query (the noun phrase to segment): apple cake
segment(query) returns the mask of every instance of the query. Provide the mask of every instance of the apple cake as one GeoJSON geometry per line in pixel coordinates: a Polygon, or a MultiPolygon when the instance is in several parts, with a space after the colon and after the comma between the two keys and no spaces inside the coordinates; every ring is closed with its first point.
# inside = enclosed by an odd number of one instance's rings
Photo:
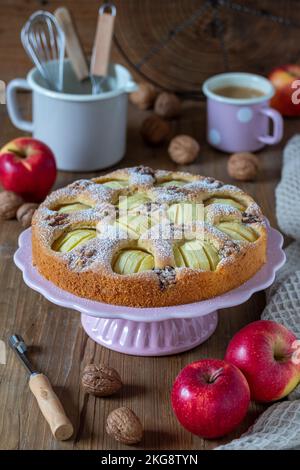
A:
{"type": "Polygon", "coordinates": [[[32,224],[33,263],[43,276],[61,288],[82,297],[112,304],[136,307],[155,307],[185,304],[210,298],[224,293],[239,286],[253,276],[266,261],[267,230],[261,210],[252,198],[240,189],[212,178],[188,173],[157,170],[140,166],[115,171],[103,176],[88,180],[79,180],[50,194],[35,213],[32,224]]]}

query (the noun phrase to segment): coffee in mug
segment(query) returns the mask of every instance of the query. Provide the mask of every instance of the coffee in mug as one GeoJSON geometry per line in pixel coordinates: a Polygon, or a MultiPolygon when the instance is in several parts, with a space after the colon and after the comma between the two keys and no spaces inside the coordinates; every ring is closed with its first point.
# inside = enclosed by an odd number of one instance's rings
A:
{"type": "Polygon", "coordinates": [[[255,74],[234,72],[221,74],[209,78],[203,85],[203,91],[207,98],[207,139],[210,144],[218,149],[229,153],[245,151],[255,151],[261,149],[265,144],[272,145],[276,144],[281,140],[283,133],[283,120],[280,114],[269,106],[272,97],[275,91],[271,82],[264,77],[255,74]],[[270,122],[274,123],[270,134],[270,122]]]}
{"type": "Polygon", "coordinates": [[[260,90],[251,87],[233,86],[225,86],[223,87],[217,88],[213,90],[215,94],[226,97],[236,99],[243,99],[254,98],[264,96],[264,93],[260,90]]]}

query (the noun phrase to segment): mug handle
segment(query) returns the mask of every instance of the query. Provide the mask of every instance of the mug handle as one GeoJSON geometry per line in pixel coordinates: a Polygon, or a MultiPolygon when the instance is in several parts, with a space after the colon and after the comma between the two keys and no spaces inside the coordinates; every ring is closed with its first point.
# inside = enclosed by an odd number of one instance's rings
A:
{"type": "Polygon", "coordinates": [[[274,109],[272,108],[264,108],[260,110],[260,114],[261,113],[265,115],[271,119],[273,123],[273,135],[259,136],[258,139],[261,142],[265,144],[272,145],[276,144],[281,141],[281,140],[283,136],[283,119],[280,113],[274,109]]]}
{"type": "Polygon", "coordinates": [[[8,114],[13,124],[18,128],[24,131],[28,132],[33,133],[33,122],[23,119],[20,110],[17,97],[17,90],[27,90],[31,91],[31,88],[26,80],[17,78],[8,83],[7,90],[7,95],[6,97],[8,114]]]}

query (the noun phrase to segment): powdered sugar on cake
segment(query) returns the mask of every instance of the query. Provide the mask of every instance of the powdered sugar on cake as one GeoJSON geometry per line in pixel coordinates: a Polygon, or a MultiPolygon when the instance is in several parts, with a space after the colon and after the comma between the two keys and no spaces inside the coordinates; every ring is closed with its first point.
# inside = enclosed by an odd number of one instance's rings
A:
{"type": "MultiPolygon", "coordinates": [[[[173,248],[183,234],[209,241],[217,250],[221,265],[232,262],[238,254],[251,245],[251,242],[234,240],[215,226],[224,221],[235,221],[258,229],[264,226],[264,220],[259,206],[247,195],[237,187],[225,184],[212,178],[193,175],[186,173],[175,173],[162,170],[153,171],[150,167],[140,167],[118,170],[109,175],[110,180],[128,181],[128,185],[115,190],[105,185],[107,177],[100,177],[93,180],[80,180],[54,192],[42,203],[35,216],[34,222],[39,228],[40,237],[44,246],[50,250],[55,240],[64,233],[77,228],[94,228],[98,236],[66,253],[52,252],[66,261],[71,270],[80,271],[89,269],[98,270],[104,269],[112,271],[113,258],[118,251],[129,246],[143,248],[154,254],[155,270],[140,275],[159,276],[162,287],[174,281],[174,272],[183,269],[170,266],[170,261],[174,263],[173,248]],[[242,204],[245,209],[241,211],[235,207],[217,202],[205,206],[205,220],[186,224],[183,231],[182,225],[167,224],[165,221],[153,226],[141,235],[139,240],[131,240],[126,230],[116,229],[115,222],[119,218],[118,205],[119,197],[133,194],[137,191],[146,194],[153,203],[155,210],[166,210],[171,204],[194,202],[201,204],[211,198],[231,198],[242,204]],[[57,211],[63,204],[70,204],[78,202],[91,207],[79,211],[61,214],[57,211]],[[176,187],[176,180],[186,183],[176,187]],[[167,181],[172,183],[168,186],[160,186],[167,181]],[[168,272],[164,271],[168,266],[168,272]]],[[[149,202],[139,206],[140,213],[149,213],[149,202]]]]}

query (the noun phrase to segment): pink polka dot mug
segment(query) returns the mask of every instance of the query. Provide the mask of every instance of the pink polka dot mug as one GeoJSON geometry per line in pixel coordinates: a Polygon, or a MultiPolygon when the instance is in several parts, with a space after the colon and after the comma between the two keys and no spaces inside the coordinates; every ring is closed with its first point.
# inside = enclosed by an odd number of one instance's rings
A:
{"type": "Polygon", "coordinates": [[[212,77],[205,81],[203,85],[203,91],[207,98],[207,139],[210,144],[216,148],[225,152],[255,151],[260,149],[266,145],[273,145],[278,143],[282,139],[283,133],[283,120],[281,115],[274,109],[269,107],[269,103],[275,91],[271,82],[267,79],[258,75],[247,73],[223,73],[212,77]],[[226,96],[220,93],[221,90],[232,89],[235,87],[241,89],[255,90],[257,96],[240,97],[226,96]],[[270,120],[273,124],[273,129],[271,134],[269,130],[270,124],[270,120]]]}

